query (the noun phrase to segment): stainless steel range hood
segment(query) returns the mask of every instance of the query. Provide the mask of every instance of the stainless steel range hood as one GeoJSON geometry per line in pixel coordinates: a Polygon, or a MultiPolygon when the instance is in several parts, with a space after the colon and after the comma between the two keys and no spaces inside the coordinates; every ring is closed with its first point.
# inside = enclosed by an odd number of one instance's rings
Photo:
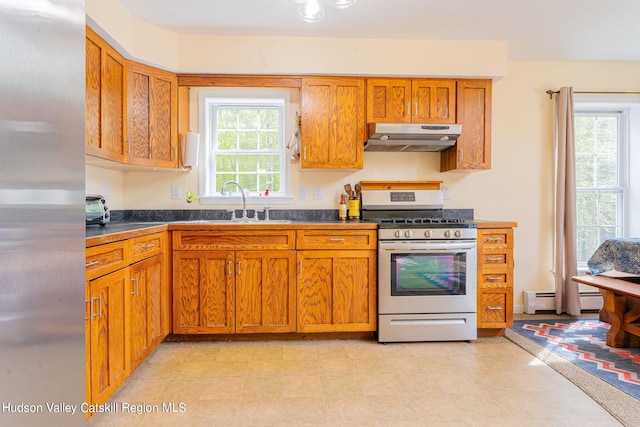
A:
{"type": "Polygon", "coordinates": [[[368,139],[365,145],[365,151],[398,152],[428,152],[441,151],[454,145],[462,130],[462,124],[419,124],[397,123],[368,123],[368,139]]]}

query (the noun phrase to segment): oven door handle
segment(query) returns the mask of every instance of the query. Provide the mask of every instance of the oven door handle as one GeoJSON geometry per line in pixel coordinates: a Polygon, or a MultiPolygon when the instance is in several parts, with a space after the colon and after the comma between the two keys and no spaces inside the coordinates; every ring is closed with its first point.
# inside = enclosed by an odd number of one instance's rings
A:
{"type": "Polygon", "coordinates": [[[440,243],[427,243],[423,242],[417,243],[413,242],[405,243],[395,241],[393,242],[379,242],[379,249],[384,250],[391,251],[395,250],[400,251],[422,251],[426,250],[433,251],[467,250],[471,250],[476,249],[476,242],[462,242],[440,243]]]}

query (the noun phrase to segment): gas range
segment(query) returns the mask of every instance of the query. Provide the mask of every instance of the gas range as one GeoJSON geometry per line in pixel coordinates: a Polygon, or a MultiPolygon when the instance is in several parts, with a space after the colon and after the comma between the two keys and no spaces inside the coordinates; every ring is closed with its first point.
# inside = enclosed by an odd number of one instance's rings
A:
{"type": "Polygon", "coordinates": [[[442,240],[477,239],[477,225],[471,218],[444,218],[444,202],[442,192],[438,190],[378,190],[362,191],[362,220],[378,223],[378,238],[382,240],[393,239],[418,240],[442,240]]]}

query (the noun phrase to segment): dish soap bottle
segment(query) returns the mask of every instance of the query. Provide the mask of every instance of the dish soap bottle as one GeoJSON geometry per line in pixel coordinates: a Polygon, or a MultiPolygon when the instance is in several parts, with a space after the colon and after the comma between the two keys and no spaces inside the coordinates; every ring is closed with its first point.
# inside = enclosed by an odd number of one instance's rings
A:
{"type": "Polygon", "coordinates": [[[339,207],[339,219],[342,220],[346,220],[347,216],[347,206],[345,196],[344,194],[341,194],[341,197],[339,207]]]}

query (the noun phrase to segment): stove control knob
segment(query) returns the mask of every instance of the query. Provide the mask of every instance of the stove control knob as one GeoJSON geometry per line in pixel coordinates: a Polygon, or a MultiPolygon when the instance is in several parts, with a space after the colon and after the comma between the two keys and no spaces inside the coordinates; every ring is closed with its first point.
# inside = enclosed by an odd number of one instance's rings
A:
{"type": "Polygon", "coordinates": [[[398,229],[396,232],[395,230],[395,237],[397,238],[401,237],[401,233],[398,229]]]}
{"type": "Polygon", "coordinates": [[[411,231],[407,230],[408,231],[405,231],[404,235],[406,236],[404,237],[410,238],[412,234],[411,231]]]}
{"type": "Polygon", "coordinates": [[[432,230],[427,230],[424,232],[424,236],[427,238],[430,238],[432,234],[431,231],[432,230]]]}
{"type": "Polygon", "coordinates": [[[461,230],[456,230],[455,232],[455,236],[459,238],[460,236],[461,238],[462,234],[461,230]]]}
{"type": "Polygon", "coordinates": [[[448,238],[451,237],[451,232],[450,230],[446,230],[444,233],[444,236],[448,238]]]}

